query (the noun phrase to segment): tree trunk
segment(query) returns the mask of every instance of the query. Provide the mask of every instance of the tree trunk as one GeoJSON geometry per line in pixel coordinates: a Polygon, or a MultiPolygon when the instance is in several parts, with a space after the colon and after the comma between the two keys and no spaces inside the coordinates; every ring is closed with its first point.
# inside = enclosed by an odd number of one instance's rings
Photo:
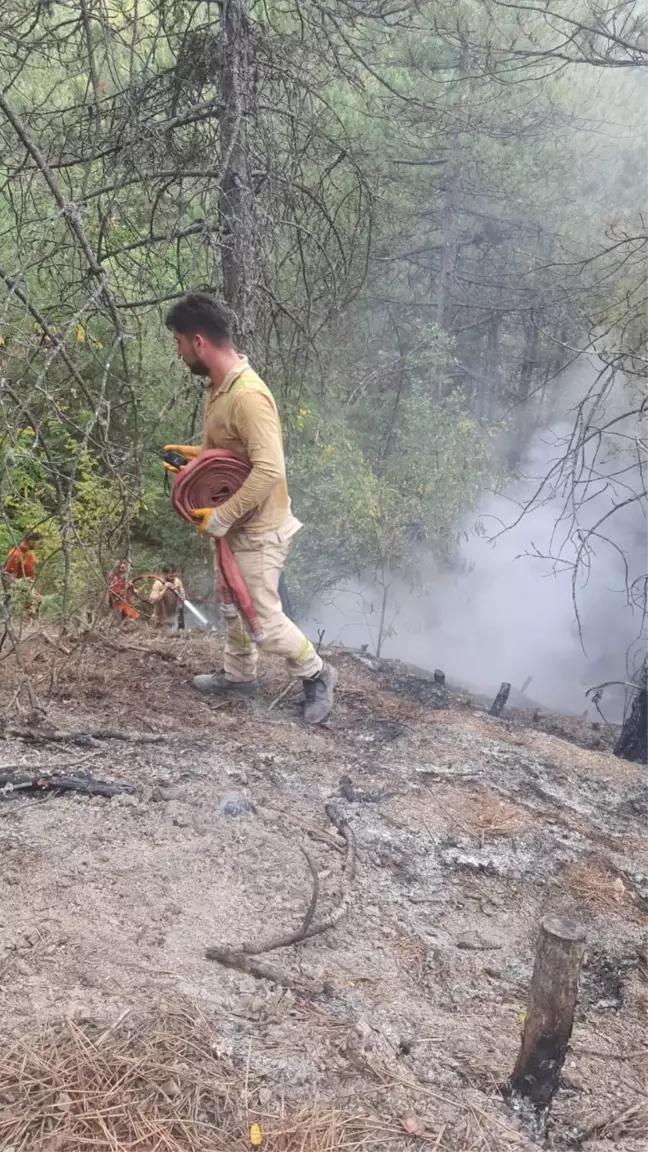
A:
{"type": "MultiPolygon", "coordinates": [[[[458,156],[452,161],[452,167],[446,187],[444,207],[442,244],[443,248],[442,264],[437,287],[437,306],[436,323],[439,328],[447,330],[451,319],[451,303],[450,292],[455,279],[458,254],[458,240],[460,177],[460,161],[458,156]]],[[[458,144],[454,150],[458,154],[458,144]]]]}
{"type": "Polygon", "coordinates": [[[442,330],[450,330],[452,317],[452,290],[455,285],[460,238],[461,183],[463,164],[463,135],[469,125],[471,84],[467,74],[470,64],[470,54],[467,46],[464,42],[457,64],[459,83],[458,110],[459,119],[453,135],[445,185],[442,241],[443,251],[441,268],[437,285],[437,300],[436,323],[442,330]]]}
{"type": "Polygon", "coordinates": [[[532,425],[532,414],[529,409],[529,399],[533,375],[537,360],[538,328],[531,318],[525,325],[525,342],[520,370],[517,392],[517,400],[514,431],[511,440],[511,446],[509,452],[509,461],[512,467],[516,467],[522,459],[532,425]]]}
{"type": "Polygon", "coordinates": [[[220,68],[221,95],[224,105],[221,121],[221,161],[223,173],[219,199],[222,232],[221,257],[225,301],[236,315],[235,333],[238,346],[245,350],[252,347],[256,324],[257,235],[253,213],[253,197],[250,175],[247,124],[252,98],[250,22],[248,12],[248,0],[224,0],[221,19],[220,68]]]}
{"type": "Polygon", "coordinates": [[[643,763],[648,763],[648,662],[645,662],[637,680],[637,691],[633,700],[630,712],[624,721],[620,735],[614,747],[614,755],[636,762],[643,763]]]}

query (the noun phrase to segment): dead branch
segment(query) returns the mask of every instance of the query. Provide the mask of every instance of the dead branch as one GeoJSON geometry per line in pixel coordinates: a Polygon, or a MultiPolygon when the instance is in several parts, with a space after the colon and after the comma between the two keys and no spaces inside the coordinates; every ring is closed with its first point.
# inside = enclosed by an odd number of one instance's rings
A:
{"type": "Polygon", "coordinates": [[[300,976],[294,976],[281,969],[246,954],[216,947],[211,947],[206,950],[205,955],[207,959],[216,961],[226,967],[235,969],[259,979],[264,979],[298,993],[306,993],[318,996],[325,992],[325,986],[314,982],[300,976]]]}
{"type": "Polygon", "coordinates": [[[635,1103],[619,1114],[608,1114],[597,1119],[586,1128],[581,1130],[578,1134],[578,1143],[581,1144],[597,1135],[604,1135],[611,1136],[615,1129],[619,1129],[623,1124],[627,1124],[630,1120],[642,1117],[644,1109],[642,1103],[635,1103]]]}
{"type": "MultiPolygon", "coordinates": [[[[322,920],[312,923],[316,908],[319,889],[316,868],[308,853],[303,849],[313,877],[314,887],[309,909],[300,928],[294,932],[275,936],[263,942],[247,942],[234,949],[209,948],[206,953],[207,957],[231,967],[238,967],[242,971],[257,974],[250,969],[249,958],[306,941],[336,926],[348,910],[351,898],[351,888],[355,874],[356,856],[356,842],[354,832],[346,821],[330,803],[326,808],[328,819],[336,826],[346,845],[346,853],[340,880],[340,900],[331,913],[322,920]]],[[[262,977],[271,979],[275,977],[262,977]]]]}
{"type": "Polygon", "coordinates": [[[111,798],[118,795],[135,793],[135,787],[128,785],[115,784],[95,780],[88,776],[67,776],[61,775],[24,777],[18,776],[0,775],[0,794],[4,800],[11,797],[14,792],[36,793],[51,792],[55,793],[76,792],[84,795],[111,798]]]}
{"type": "Polygon", "coordinates": [[[280,817],[307,832],[312,838],[327,844],[341,853],[345,851],[345,840],[294,814],[267,806],[259,806],[257,810],[259,815],[273,823],[280,817]]]}
{"type": "Polygon", "coordinates": [[[5,735],[17,738],[33,744],[54,743],[70,743],[85,746],[92,746],[92,741],[99,740],[117,740],[134,743],[153,744],[162,743],[164,739],[163,735],[134,732],[130,733],[122,730],[109,728],[86,731],[67,732],[63,731],[40,732],[32,729],[18,728],[5,728],[5,735]]]}
{"type": "Polygon", "coordinates": [[[61,643],[55,641],[44,632],[40,633],[40,635],[45,642],[51,647],[65,655],[70,657],[72,654],[72,650],[61,643]]]}
{"type": "Polygon", "coordinates": [[[303,844],[301,850],[308,864],[313,881],[313,891],[310,903],[305,916],[301,929],[302,933],[306,932],[311,924],[315,914],[319,893],[319,877],[316,865],[312,857],[303,844]]]}
{"type": "Polygon", "coordinates": [[[90,638],[101,643],[115,651],[122,653],[130,653],[134,652],[146,655],[157,656],[166,662],[175,663],[186,668],[186,662],[174,654],[163,649],[152,647],[146,647],[139,645],[121,644],[108,638],[100,633],[94,631],[90,634],[90,638]]]}
{"type": "Polygon", "coordinates": [[[279,694],[271,703],[268,708],[268,712],[272,711],[279,702],[288,695],[295,685],[296,681],[292,679],[289,683],[279,694]]]}

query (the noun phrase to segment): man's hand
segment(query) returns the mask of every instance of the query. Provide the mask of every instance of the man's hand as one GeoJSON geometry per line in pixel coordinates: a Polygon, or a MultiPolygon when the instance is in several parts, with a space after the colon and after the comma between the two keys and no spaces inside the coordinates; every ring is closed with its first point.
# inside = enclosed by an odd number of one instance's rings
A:
{"type": "Polygon", "coordinates": [[[223,523],[218,516],[217,510],[213,508],[193,509],[191,513],[193,519],[197,521],[197,526],[200,533],[210,535],[211,537],[219,539],[225,536],[231,525],[223,523]]]}
{"type": "MultiPolygon", "coordinates": [[[[197,446],[172,444],[168,444],[163,447],[163,452],[175,452],[184,457],[186,461],[194,459],[201,453],[202,449],[197,446]]],[[[180,469],[164,461],[163,468],[169,473],[176,474],[180,469]]]]}

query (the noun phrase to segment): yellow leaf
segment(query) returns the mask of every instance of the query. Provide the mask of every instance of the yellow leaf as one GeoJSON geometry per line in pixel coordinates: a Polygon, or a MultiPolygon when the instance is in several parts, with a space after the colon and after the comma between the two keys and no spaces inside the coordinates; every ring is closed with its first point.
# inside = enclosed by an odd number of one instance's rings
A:
{"type": "Polygon", "coordinates": [[[249,1136],[250,1142],[254,1147],[258,1147],[262,1144],[263,1138],[263,1133],[261,1127],[257,1122],[251,1125],[249,1136]]]}
{"type": "Polygon", "coordinates": [[[1,347],[5,345],[5,341],[3,337],[1,335],[0,338],[0,347],[1,347]]]}
{"type": "Polygon", "coordinates": [[[526,1015],[527,1015],[526,1011],[521,1011],[518,1015],[517,1019],[520,1025],[524,1025],[526,1019],[526,1015]]]}
{"type": "Polygon", "coordinates": [[[86,335],[85,328],[79,324],[76,329],[76,342],[81,343],[85,342],[86,335]]]}

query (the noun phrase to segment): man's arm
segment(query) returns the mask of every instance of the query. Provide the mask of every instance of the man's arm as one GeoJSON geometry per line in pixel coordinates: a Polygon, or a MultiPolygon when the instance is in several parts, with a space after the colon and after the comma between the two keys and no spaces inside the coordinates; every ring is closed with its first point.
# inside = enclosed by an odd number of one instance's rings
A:
{"type": "Polygon", "coordinates": [[[238,491],[217,510],[218,520],[229,528],[243,516],[260,505],[279,482],[285,478],[285,466],[281,430],[278,415],[273,401],[262,392],[246,389],[241,392],[234,402],[233,414],[236,430],[252,466],[250,475],[238,491]]]}
{"type": "Polygon", "coordinates": [[[164,590],[164,583],[159,579],[157,579],[152,586],[149,598],[150,603],[154,604],[159,602],[162,597],[164,590]]]}

